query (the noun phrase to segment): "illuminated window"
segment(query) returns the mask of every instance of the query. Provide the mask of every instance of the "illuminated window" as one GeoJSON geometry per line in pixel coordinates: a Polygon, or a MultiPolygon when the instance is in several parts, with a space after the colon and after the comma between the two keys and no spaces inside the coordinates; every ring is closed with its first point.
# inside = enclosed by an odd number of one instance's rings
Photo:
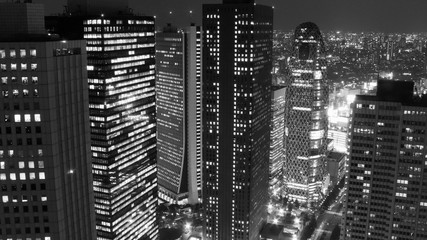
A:
{"type": "Polygon", "coordinates": [[[8,77],[1,77],[1,80],[2,84],[5,84],[3,85],[7,84],[8,80],[8,77]]]}
{"type": "Polygon", "coordinates": [[[28,77],[22,77],[22,84],[27,85],[28,83],[28,77]]]}
{"type": "Polygon", "coordinates": [[[9,197],[7,196],[2,196],[2,202],[5,203],[9,202],[9,197]]]}
{"type": "Polygon", "coordinates": [[[16,56],[16,51],[14,50],[10,50],[10,56],[11,58],[15,58],[16,56]]]}
{"type": "MultiPolygon", "coordinates": [[[[38,154],[39,156],[43,156],[43,152],[42,149],[38,149],[38,154]]],[[[43,161],[40,161],[39,164],[39,168],[40,166],[40,162],[43,163],[43,161]]],[[[41,168],[42,168],[42,167],[41,166],[41,168]]]]}
{"type": "Polygon", "coordinates": [[[31,162],[28,162],[28,167],[32,169],[36,166],[35,165],[33,161],[29,161],[31,162]]]}
{"type": "Polygon", "coordinates": [[[39,95],[38,90],[36,89],[34,89],[33,95],[36,97],[40,96],[39,95]]]}
{"type": "Polygon", "coordinates": [[[20,180],[26,180],[26,174],[24,173],[20,173],[19,176],[20,180]]]}
{"type": "Polygon", "coordinates": [[[14,117],[15,122],[21,122],[21,115],[19,114],[15,114],[14,117]]]}
{"type": "Polygon", "coordinates": [[[13,64],[12,62],[11,66],[11,70],[17,70],[17,64],[13,64]]]}
{"type": "Polygon", "coordinates": [[[30,56],[35,57],[37,56],[37,52],[36,49],[30,49],[30,56]]]}
{"type": "Polygon", "coordinates": [[[4,49],[0,49],[0,59],[2,59],[6,57],[6,51],[4,49]]]}
{"type": "Polygon", "coordinates": [[[13,89],[13,91],[12,92],[14,97],[18,97],[19,95],[19,90],[17,89],[13,89]]]}
{"type": "Polygon", "coordinates": [[[21,70],[27,70],[27,64],[25,63],[21,63],[21,70]]]}
{"type": "Polygon", "coordinates": [[[24,121],[27,122],[31,122],[31,115],[29,114],[25,114],[24,117],[24,121]]]}
{"type": "Polygon", "coordinates": [[[34,172],[30,172],[32,173],[29,173],[29,179],[32,180],[36,179],[36,174],[34,172]]]}
{"type": "Polygon", "coordinates": [[[44,168],[44,161],[38,161],[38,167],[42,169],[44,168]]]}
{"type": "Polygon", "coordinates": [[[37,64],[36,63],[32,63],[31,66],[31,70],[35,71],[36,69],[37,71],[37,64]]]}
{"type": "Polygon", "coordinates": [[[5,162],[3,161],[1,162],[0,163],[0,169],[5,169],[5,162]]]}
{"type": "Polygon", "coordinates": [[[41,180],[45,179],[45,173],[44,172],[40,172],[39,175],[39,179],[43,179],[41,180]]]}
{"type": "Polygon", "coordinates": [[[28,97],[29,96],[29,92],[28,89],[23,89],[23,95],[24,97],[28,97]]]}
{"type": "Polygon", "coordinates": [[[25,168],[25,162],[21,161],[19,163],[19,167],[20,169],[25,168]]]}
{"type": "Polygon", "coordinates": [[[40,122],[41,121],[41,117],[40,114],[35,114],[34,116],[35,122],[40,122]]]}
{"type": "Polygon", "coordinates": [[[20,49],[20,57],[22,58],[26,57],[26,50],[24,49],[20,49]]]}
{"type": "Polygon", "coordinates": [[[16,173],[10,173],[10,180],[16,180],[16,173]]]}
{"type": "Polygon", "coordinates": [[[38,84],[38,77],[37,76],[33,76],[32,79],[32,83],[34,84],[38,84]]]}
{"type": "Polygon", "coordinates": [[[42,202],[47,201],[47,196],[43,195],[42,197],[41,195],[41,201],[44,201],[42,202]]]}
{"type": "Polygon", "coordinates": [[[2,71],[6,71],[7,69],[6,64],[0,64],[0,67],[2,71]]]}

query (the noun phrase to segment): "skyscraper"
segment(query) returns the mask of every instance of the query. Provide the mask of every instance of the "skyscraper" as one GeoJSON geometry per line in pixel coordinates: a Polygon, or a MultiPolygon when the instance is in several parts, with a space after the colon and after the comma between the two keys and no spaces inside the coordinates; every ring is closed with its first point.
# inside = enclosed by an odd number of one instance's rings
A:
{"type": "Polygon", "coordinates": [[[234,239],[258,239],[262,225],[266,218],[266,205],[268,201],[269,151],[271,97],[270,92],[272,77],[272,43],[273,11],[272,7],[258,5],[250,0],[224,0],[222,4],[204,4],[203,9],[203,120],[203,201],[206,219],[205,238],[213,240],[234,239]]]}
{"type": "Polygon", "coordinates": [[[283,181],[283,167],[284,135],[285,111],[286,89],[285,87],[279,87],[273,86],[272,96],[271,117],[271,126],[270,149],[270,165],[269,163],[270,173],[269,177],[270,183],[269,189],[273,195],[277,195],[282,193],[283,181]]]}
{"type": "Polygon", "coordinates": [[[114,13],[114,9],[127,9],[127,5],[104,9],[106,5],[100,5],[99,9],[106,11],[92,12],[75,12],[63,17],[54,17],[48,18],[51,31],[61,36],[79,39],[83,38],[87,41],[88,65],[89,100],[95,201],[96,221],[98,239],[157,239],[158,228],[156,222],[157,190],[156,143],[155,96],[155,58],[154,17],[137,16],[127,12],[114,13]]]}
{"type": "Polygon", "coordinates": [[[327,119],[328,89],[324,43],[319,28],[313,23],[307,22],[299,25],[296,29],[294,35],[292,54],[288,60],[289,74],[287,85],[288,89],[286,100],[285,147],[285,173],[284,177],[285,185],[285,191],[289,198],[315,205],[321,199],[324,192],[322,186],[325,175],[325,161],[327,146],[327,119]]]}
{"type": "Polygon", "coordinates": [[[95,218],[93,204],[93,193],[91,167],[89,116],[85,41],[60,41],[47,35],[44,26],[44,10],[42,5],[29,3],[0,3],[0,69],[1,88],[0,155],[0,239],[52,240],[57,239],[71,240],[75,239],[90,240],[95,239],[95,218]]]}
{"type": "Polygon", "coordinates": [[[169,25],[161,32],[156,34],[156,56],[157,76],[156,80],[158,135],[158,166],[159,198],[167,202],[182,203],[197,203],[199,199],[199,193],[201,189],[201,115],[201,26],[191,26],[183,30],[179,30],[169,25]]]}
{"type": "Polygon", "coordinates": [[[366,239],[391,239],[395,240],[400,239],[416,240],[427,239],[427,163],[426,159],[427,109],[427,100],[425,96],[421,97],[414,95],[414,83],[410,82],[383,80],[378,80],[377,96],[357,96],[353,106],[352,121],[350,132],[351,136],[349,170],[347,181],[348,194],[344,209],[344,218],[341,233],[341,240],[366,239]]]}

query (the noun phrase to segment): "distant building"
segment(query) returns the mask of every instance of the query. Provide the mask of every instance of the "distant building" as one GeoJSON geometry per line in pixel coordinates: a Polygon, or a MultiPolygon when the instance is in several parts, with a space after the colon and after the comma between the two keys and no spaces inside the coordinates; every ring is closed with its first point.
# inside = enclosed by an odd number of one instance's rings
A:
{"type": "Polygon", "coordinates": [[[57,239],[72,240],[76,239],[89,240],[95,239],[95,218],[91,169],[88,86],[87,81],[85,40],[61,41],[56,38],[50,38],[45,31],[43,5],[28,3],[0,3],[0,90],[1,94],[0,149],[0,239],[52,240],[57,239]]]}
{"type": "Polygon", "coordinates": [[[335,152],[333,151],[328,153],[327,160],[327,173],[329,174],[332,185],[336,185],[337,184],[342,180],[345,175],[346,169],[346,159],[347,157],[345,153],[335,152]]]}
{"type": "MultiPolygon", "coordinates": [[[[156,144],[155,61],[155,18],[148,16],[137,16],[129,12],[124,12],[117,8],[115,13],[112,7],[109,12],[98,12],[96,7],[86,12],[70,12],[63,16],[47,17],[48,27],[51,33],[66,39],[83,39],[87,40],[88,66],[89,102],[94,185],[97,237],[104,240],[117,240],[132,239],[145,240],[158,239],[158,227],[156,221],[156,209],[158,204],[157,189],[156,144]]],[[[70,5],[81,1],[69,0],[70,5]]],[[[100,9],[108,5],[101,5],[100,9]]]]}
{"type": "Polygon", "coordinates": [[[327,136],[328,125],[327,110],[329,93],[326,68],[325,49],[323,39],[319,29],[314,23],[307,22],[299,25],[295,30],[293,44],[293,52],[288,62],[290,73],[286,85],[288,88],[286,98],[285,147],[285,164],[284,171],[285,193],[289,198],[297,200],[301,202],[307,202],[311,205],[316,205],[324,196],[326,189],[323,183],[326,176],[325,163],[327,144],[326,140],[327,136]]]}
{"type": "Polygon", "coordinates": [[[293,234],[284,232],[284,226],[282,225],[268,223],[263,226],[263,227],[260,234],[260,240],[292,240],[294,239],[293,234]]]}
{"type": "Polygon", "coordinates": [[[270,166],[269,164],[270,172],[269,178],[270,184],[270,189],[273,194],[281,194],[283,185],[283,165],[284,137],[285,109],[285,101],[286,87],[273,87],[272,92],[272,105],[271,109],[272,113],[271,125],[270,140],[270,166]]]}
{"type": "Polygon", "coordinates": [[[182,31],[168,25],[162,32],[156,34],[156,54],[157,76],[156,81],[158,134],[158,170],[159,196],[163,201],[173,203],[197,203],[199,199],[199,190],[201,193],[202,181],[201,177],[202,120],[201,116],[202,112],[201,102],[202,98],[201,65],[201,26],[191,26],[182,31]]]}
{"type": "Polygon", "coordinates": [[[259,234],[267,213],[266,208],[269,199],[268,190],[271,104],[273,13],[272,7],[255,4],[253,0],[224,0],[222,4],[203,4],[203,13],[203,149],[203,200],[206,222],[204,239],[213,240],[233,239],[240,240],[252,240],[259,239],[259,234]]]}
{"type": "Polygon", "coordinates": [[[347,181],[348,194],[344,209],[344,216],[341,235],[341,240],[366,239],[406,239],[416,240],[427,239],[427,164],[426,160],[427,120],[427,99],[413,94],[414,83],[410,82],[383,80],[379,80],[376,96],[361,95],[356,97],[353,107],[352,124],[350,130],[351,136],[349,170],[347,181]]]}
{"type": "Polygon", "coordinates": [[[329,138],[333,140],[333,145],[335,150],[339,152],[346,153],[347,151],[348,139],[348,135],[347,131],[337,130],[328,130],[328,138],[329,138]]]}

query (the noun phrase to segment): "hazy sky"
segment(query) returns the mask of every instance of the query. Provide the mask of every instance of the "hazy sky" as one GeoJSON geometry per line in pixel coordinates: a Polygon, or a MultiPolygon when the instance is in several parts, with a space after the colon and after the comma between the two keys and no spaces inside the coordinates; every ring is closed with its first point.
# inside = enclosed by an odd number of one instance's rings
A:
{"type": "MultiPolygon", "coordinates": [[[[256,0],[256,3],[275,6],[274,29],[291,30],[300,23],[306,21],[314,21],[322,30],[363,31],[404,32],[427,32],[427,0],[256,0]]],[[[178,25],[187,25],[190,21],[200,23],[201,21],[201,11],[203,3],[220,3],[220,0],[129,0],[134,12],[157,16],[158,25],[163,25],[167,22],[172,22],[178,25]],[[190,18],[189,11],[193,11],[192,18],[190,18]],[[168,13],[172,11],[172,16],[168,13]]],[[[46,14],[61,13],[67,0],[34,0],[32,2],[45,3],[46,14]]]]}

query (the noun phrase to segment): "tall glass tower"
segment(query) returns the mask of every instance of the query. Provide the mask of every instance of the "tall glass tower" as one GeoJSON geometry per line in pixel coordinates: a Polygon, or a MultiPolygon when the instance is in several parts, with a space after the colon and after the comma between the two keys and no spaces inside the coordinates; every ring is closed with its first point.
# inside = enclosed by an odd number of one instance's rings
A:
{"type": "Polygon", "coordinates": [[[293,51],[288,61],[289,70],[290,74],[287,80],[288,92],[286,96],[286,101],[285,146],[285,161],[284,172],[285,194],[292,199],[315,204],[322,198],[323,192],[323,181],[325,174],[325,153],[327,149],[327,124],[328,86],[326,75],[326,64],[324,44],[319,28],[313,23],[307,22],[299,25],[295,30],[293,44],[293,51]]]}
{"type": "Polygon", "coordinates": [[[158,129],[157,133],[158,149],[158,170],[159,196],[160,200],[172,203],[197,203],[199,199],[198,194],[201,189],[201,147],[202,143],[201,136],[201,45],[201,26],[191,26],[182,31],[169,25],[161,32],[156,34],[156,66],[157,72],[156,81],[158,129]]]}
{"type": "MultiPolygon", "coordinates": [[[[154,17],[144,16],[137,16],[125,11],[126,6],[118,7],[115,2],[109,1],[111,5],[103,4],[93,10],[74,12],[65,16],[48,18],[49,29],[63,37],[87,40],[89,101],[91,133],[92,167],[94,184],[97,237],[103,240],[136,239],[140,240],[157,239],[158,229],[156,222],[157,192],[155,83],[155,24],[154,17]]],[[[76,1],[78,6],[86,1],[76,1]]]]}
{"type": "Polygon", "coordinates": [[[249,0],[224,0],[223,4],[207,4],[203,6],[203,25],[204,29],[203,64],[203,198],[206,218],[205,238],[211,240],[235,239],[250,240],[259,239],[259,232],[266,217],[266,205],[268,201],[269,153],[271,94],[270,96],[272,60],[273,8],[266,6],[258,5],[249,0]]]}

